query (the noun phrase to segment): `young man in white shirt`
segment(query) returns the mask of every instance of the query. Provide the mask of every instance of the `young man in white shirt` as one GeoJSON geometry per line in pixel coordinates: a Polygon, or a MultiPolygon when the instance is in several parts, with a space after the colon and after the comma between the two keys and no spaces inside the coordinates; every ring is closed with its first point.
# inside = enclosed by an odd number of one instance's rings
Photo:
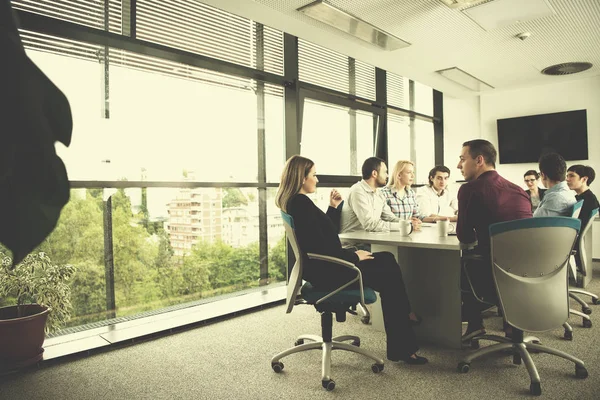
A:
{"type": "Polygon", "coordinates": [[[451,192],[448,188],[448,184],[450,175],[450,170],[445,166],[435,166],[429,173],[429,185],[420,188],[417,192],[417,202],[422,213],[433,219],[434,221],[441,218],[448,217],[451,222],[457,221],[458,205],[458,201],[455,193],[451,192]]]}
{"type": "Polygon", "coordinates": [[[399,231],[399,218],[392,213],[384,198],[378,189],[386,185],[388,179],[387,168],[385,161],[377,157],[371,157],[364,161],[362,168],[362,180],[356,183],[351,187],[341,213],[340,233],[362,230],[377,232],[399,231]]]}

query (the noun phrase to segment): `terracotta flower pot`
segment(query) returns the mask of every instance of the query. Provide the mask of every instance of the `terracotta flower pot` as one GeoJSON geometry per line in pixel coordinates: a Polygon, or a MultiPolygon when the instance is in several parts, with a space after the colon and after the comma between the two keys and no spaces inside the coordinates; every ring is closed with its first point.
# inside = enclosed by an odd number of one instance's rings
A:
{"type": "Polygon", "coordinates": [[[31,365],[42,359],[43,354],[43,350],[42,346],[45,339],[45,326],[49,311],[48,307],[35,304],[23,305],[25,311],[23,317],[17,318],[17,306],[0,307],[0,371],[20,368],[31,365]]]}

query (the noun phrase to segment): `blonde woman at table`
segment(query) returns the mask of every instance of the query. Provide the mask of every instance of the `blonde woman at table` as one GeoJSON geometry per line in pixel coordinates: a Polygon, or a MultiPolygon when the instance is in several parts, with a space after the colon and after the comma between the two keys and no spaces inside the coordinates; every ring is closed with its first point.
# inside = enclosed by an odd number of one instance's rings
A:
{"type": "Polygon", "coordinates": [[[381,192],[394,215],[404,220],[411,220],[413,225],[414,230],[420,230],[422,221],[431,222],[435,221],[433,217],[428,217],[420,211],[415,194],[411,187],[415,177],[414,172],[414,163],[406,160],[400,160],[395,165],[387,186],[381,189],[381,192]]]}
{"type": "MultiPolygon", "coordinates": [[[[411,310],[400,269],[393,255],[387,252],[372,253],[362,250],[354,251],[342,248],[337,232],[339,228],[341,196],[335,189],[331,191],[329,207],[326,214],[320,210],[308,196],[316,191],[318,180],[314,163],[305,157],[296,155],[288,159],[284,168],[275,200],[277,207],[294,218],[295,232],[300,246],[303,252],[327,255],[343,259],[356,265],[361,271],[364,285],[370,287],[380,293],[387,340],[387,358],[391,361],[403,361],[408,364],[419,365],[427,363],[427,359],[416,354],[418,347],[412,327],[421,321],[411,310]]],[[[302,277],[314,286],[325,289],[334,289],[355,278],[355,272],[338,265],[316,260],[308,260],[302,277]]]]}

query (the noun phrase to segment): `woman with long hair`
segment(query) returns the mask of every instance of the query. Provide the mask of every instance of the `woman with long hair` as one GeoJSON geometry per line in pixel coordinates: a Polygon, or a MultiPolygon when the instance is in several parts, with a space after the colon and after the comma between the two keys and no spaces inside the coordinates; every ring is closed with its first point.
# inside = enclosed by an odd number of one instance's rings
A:
{"type": "MultiPolygon", "coordinates": [[[[339,204],[343,201],[341,196],[334,188],[330,195],[330,205],[326,213],[322,212],[307,195],[315,192],[318,180],[314,163],[305,157],[297,155],[287,160],[282,174],[279,188],[275,199],[276,205],[294,219],[295,231],[300,247],[304,253],[316,253],[340,258],[355,264],[361,271],[364,285],[380,293],[387,340],[387,358],[392,361],[403,361],[409,364],[426,364],[427,359],[416,354],[418,348],[412,326],[418,324],[421,320],[411,311],[400,269],[392,254],[388,252],[372,253],[362,250],[354,251],[342,248],[338,235],[340,216],[339,204]]],[[[355,278],[355,272],[333,263],[315,260],[307,260],[302,279],[310,282],[313,286],[324,289],[334,289],[355,278]]]]}
{"type": "Polygon", "coordinates": [[[427,216],[420,211],[415,193],[411,187],[415,177],[414,170],[414,162],[400,159],[394,166],[388,185],[382,188],[381,192],[386,200],[392,211],[398,218],[405,220],[411,220],[415,230],[419,230],[423,219],[427,222],[435,222],[434,218],[427,216]]]}
{"type": "Polygon", "coordinates": [[[527,170],[524,175],[524,181],[527,187],[526,193],[529,195],[533,213],[536,210],[543,198],[545,193],[546,189],[540,188],[538,186],[540,176],[538,172],[534,170],[527,170]]]}

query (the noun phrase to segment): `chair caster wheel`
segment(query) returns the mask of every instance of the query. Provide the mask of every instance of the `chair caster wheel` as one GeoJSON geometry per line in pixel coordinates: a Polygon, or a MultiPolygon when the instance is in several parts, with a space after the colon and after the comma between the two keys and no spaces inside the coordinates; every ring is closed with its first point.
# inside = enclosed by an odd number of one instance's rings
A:
{"type": "Polygon", "coordinates": [[[573,332],[571,331],[565,331],[563,337],[564,340],[572,341],[573,339],[573,332]]]}
{"type": "Polygon", "coordinates": [[[517,365],[521,365],[522,361],[520,354],[513,354],[513,364],[517,365]]]}
{"type": "Polygon", "coordinates": [[[541,388],[541,384],[538,382],[532,382],[530,385],[530,392],[531,394],[536,396],[540,396],[542,392],[541,388]]]}
{"type": "Polygon", "coordinates": [[[599,298],[597,297],[592,297],[592,301],[594,305],[598,305],[600,302],[599,298]]]}
{"type": "Polygon", "coordinates": [[[580,379],[586,379],[588,376],[588,372],[586,368],[582,366],[580,367],[576,365],[575,372],[576,377],[580,379]]]}
{"type": "Polygon", "coordinates": [[[592,321],[590,320],[584,319],[583,322],[583,327],[587,328],[591,328],[592,326],[592,321]]]}
{"type": "Polygon", "coordinates": [[[384,364],[378,364],[376,363],[371,366],[373,373],[378,373],[384,370],[384,364]]]}
{"type": "Polygon", "coordinates": [[[361,343],[359,338],[358,340],[351,341],[353,342],[350,344],[356,347],[360,347],[361,343]]]}
{"type": "Polygon", "coordinates": [[[470,363],[462,362],[460,362],[457,368],[460,373],[468,373],[470,370],[470,363]]]}
{"type": "Polygon", "coordinates": [[[271,365],[274,372],[279,373],[283,370],[284,366],[285,365],[281,362],[273,362],[272,365],[271,365]]]}
{"type": "Polygon", "coordinates": [[[366,325],[370,324],[370,317],[368,316],[364,316],[362,317],[361,318],[361,322],[366,325]]]}
{"type": "Polygon", "coordinates": [[[294,346],[298,346],[304,344],[304,340],[303,339],[299,339],[294,342],[294,346]]]}
{"type": "Polygon", "coordinates": [[[470,345],[471,349],[472,349],[476,350],[480,348],[480,344],[479,340],[471,340],[470,345]]]}
{"type": "Polygon", "coordinates": [[[592,309],[589,307],[582,307],[582,312],[587,315],[591,315],[592,313],[592,309]]]}
{"type": "Polygon", "coordinates": [[[323,388],[327,390],[327,391],[331,391],[335,389],[335,384],[334,380],[323,380],[322,383],[323,388]]]}

